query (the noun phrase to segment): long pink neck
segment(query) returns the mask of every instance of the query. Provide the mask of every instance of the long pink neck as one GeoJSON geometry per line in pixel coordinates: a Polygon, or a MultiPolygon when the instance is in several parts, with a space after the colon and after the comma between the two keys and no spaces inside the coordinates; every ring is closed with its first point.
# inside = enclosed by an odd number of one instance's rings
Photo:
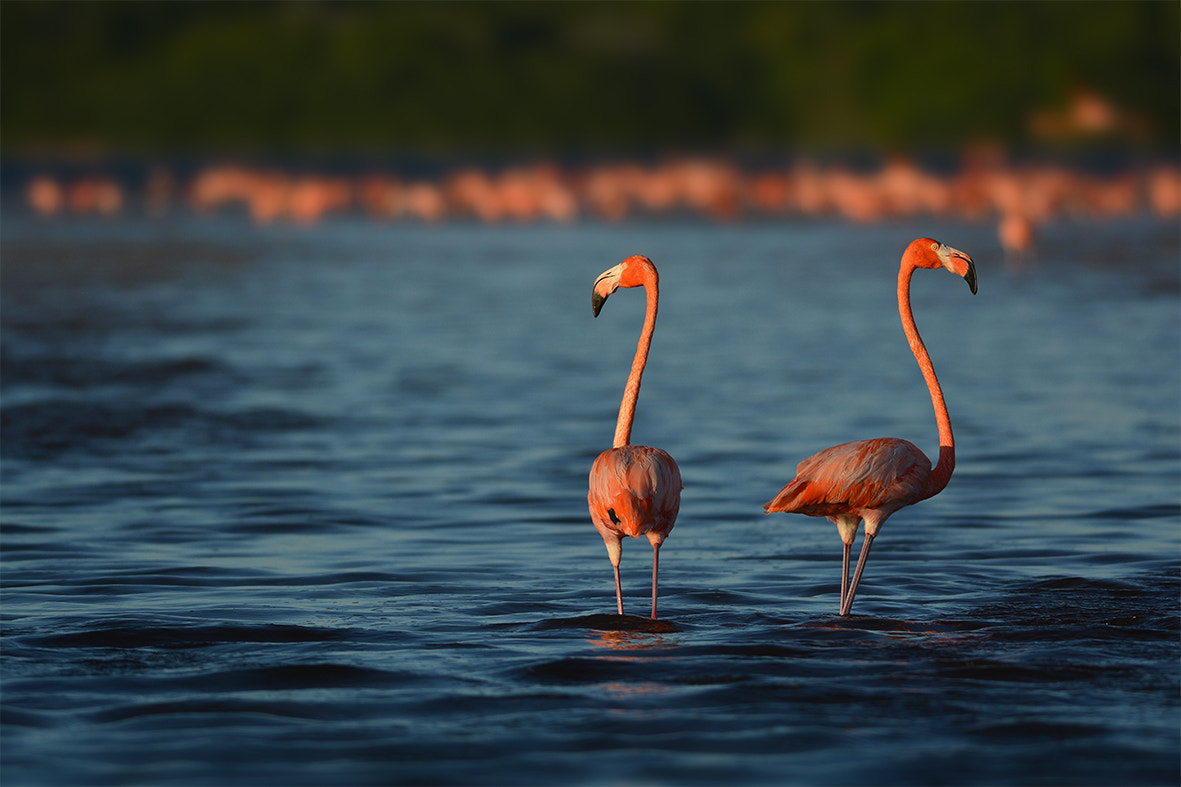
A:
{"type": "Polygon", "coordinates": [[[936,417],[940,446],[939,459],[929,478],[925,496],[930,497],[942,491],[949,482],[955,467],[955,449],[953,432],[943,393],[926,348],[917,330],[910,302],[910,285],[912,275],[916,267],[912,261],[904,260],[899,272],[898,287],[898,306],[905,334],[929,390],[936,417]]]}
{"type": "Polygon", "coordinates": [[[658,278],[654,273],[644,272],[643,284],[646,294],[646,309],[644,323],[631,369],[626,385],[618,417],[613,446],[618,447],[629,445],[641,380],[646,364],[654,331],[658,307],[658,278]]]}

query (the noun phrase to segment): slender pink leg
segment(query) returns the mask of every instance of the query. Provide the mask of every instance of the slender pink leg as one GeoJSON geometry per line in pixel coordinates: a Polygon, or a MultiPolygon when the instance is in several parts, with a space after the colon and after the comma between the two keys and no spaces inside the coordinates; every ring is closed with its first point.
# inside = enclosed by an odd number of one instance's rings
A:
{"type": "Polygon", "coordinates": [[[841,586],[841,596],[839,609],[843,611],[845,601],[848,591],[850,560],[851,543],[843,543],[843,550],[842,571],[841,586]]]}
{"type": "Polygon", "coordinates": [[[620,570],[618,564],[613,565],[614,570],[615,586],[617,597],[617,602],[618,614],[622,616],[623,614],[622,595],[621,589],[620,570]]]}
{"type": "Polygon", "coordinates": [[[847,616],[851,608],[856,590],[860,580],[874,537],[866,533],[854,576],[848,593],[842,604],[840,615],[847,616]]]}
{"type": "Polygon", "coordinates": [[[651,619],[657,619],[657,587],[658,565],[659,544],[653,544],[654,555],[653,560],[652,585],[652,602],[651,619]]]}

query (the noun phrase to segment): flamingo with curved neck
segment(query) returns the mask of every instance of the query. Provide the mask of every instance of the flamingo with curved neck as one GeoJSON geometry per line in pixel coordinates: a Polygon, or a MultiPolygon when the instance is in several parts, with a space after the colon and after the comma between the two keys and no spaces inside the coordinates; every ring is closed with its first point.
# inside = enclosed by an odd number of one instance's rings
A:
{"type": "Polygon", "coordinates": [[[851,442],[831,447],[800,462],[794,479],[763,507],[766,512],[785,512],[826,517],[837,525],[843,546],[840,616],[848,616],[873,541],[888,517],[899,509],[937,495],[948,485],[955,466],[955,441],[943,393],[928,353],[916,327],[910,302],[910,281],[916,268],[945,269],[965,278],[973,294],[977,291],[974,263],[968,255],[929,238],[913,240],[902,257],[898,279],[898,306],[905,334],[928,388],[936,416],[940,447],[938,460],[934,469],[925,454],[908,441],[895,438],[881,438],[851,442]],[[851,547],[861,521],[865,522],[865,536],[851,585],[848,578],[851,547]]]}
{"type": "Polygon", "coordinates": [[[662,449],[630,445],[630,438],[641,381],[652,341],[658,308],[659,276],[651,259],[635,254],[602,274],[595,281],[592,292],[592,312],[597,317],[606,299],[619,288],[644,287],[646,292],[645,320],[620,407],[612,448],[601,453],[592,465],[589,478],[588,505],[593,524],[603,537],[614,572],[618,614],[624,614],[619,567],[623,535],[635,538],[645,534],[653,548],[651,619],[657,619],[657,584],[659,548],[674,526],[679,507],[682,484],[679,468],[674,460],[662,449]]]}

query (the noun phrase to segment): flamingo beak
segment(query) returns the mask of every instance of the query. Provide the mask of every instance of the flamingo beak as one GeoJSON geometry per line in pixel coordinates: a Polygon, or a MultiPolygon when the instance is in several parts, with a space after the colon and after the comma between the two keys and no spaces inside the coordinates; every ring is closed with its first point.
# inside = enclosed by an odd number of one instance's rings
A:
{"type": "Polygon", "coordinates": [[[966,255],[960,254],[959,256],[967,262],[967,270],[963,277],[967,282],[973,295],[977,294],[977,279],[973,261],[966,255]]]}
{"type": "Polygon", "coordinates": [[[969,255],[957,249],[942,245],[938,252],[943,262],[943,266],[953,272],[959,273],[958,266],[953,264],[953,260],[961,260],[967,266],[962,275],[967,282],[973,294],[977,293],[977,281],[974,263],[969,255]]]}
{"type": "Polygon", "coordinates": [[[592,289],[592,312],[595,317],[598,316],[603,305],[611,293],[617,288],[618,266],[606,271],[597,278],[592,289]]]}
{"type": "Polygon", "coordinates": [[[602,307],[608,297],[600,294],[597,290],[592,290],[592,312],[594,317],[598,316],[602,307]]]}

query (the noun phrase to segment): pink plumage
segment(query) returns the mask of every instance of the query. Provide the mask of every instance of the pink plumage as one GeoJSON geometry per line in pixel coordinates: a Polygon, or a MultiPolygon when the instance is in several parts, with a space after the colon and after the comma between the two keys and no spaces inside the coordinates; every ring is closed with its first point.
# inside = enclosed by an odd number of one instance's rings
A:
{"type": "Polygon", "coordinates": [[[679,510],[681,482],[679,469],[674,460],[662,449],[630,445],[603,451],[592,466],[588,502],[596,526],[607,527],[633,538],[652,533],[663,539],[672,530],[679,510]]]}
{"type": "Polygon", "coordinates": [[[879,438],[846,443],[831,447],[798,463],[795,479],[764,507],[766,512],[785,512],[828,517],[890,507],[899,508],[921,500],[931,473],[931,464],[926,455],[910,442],[894,438],[879,438]]]}

